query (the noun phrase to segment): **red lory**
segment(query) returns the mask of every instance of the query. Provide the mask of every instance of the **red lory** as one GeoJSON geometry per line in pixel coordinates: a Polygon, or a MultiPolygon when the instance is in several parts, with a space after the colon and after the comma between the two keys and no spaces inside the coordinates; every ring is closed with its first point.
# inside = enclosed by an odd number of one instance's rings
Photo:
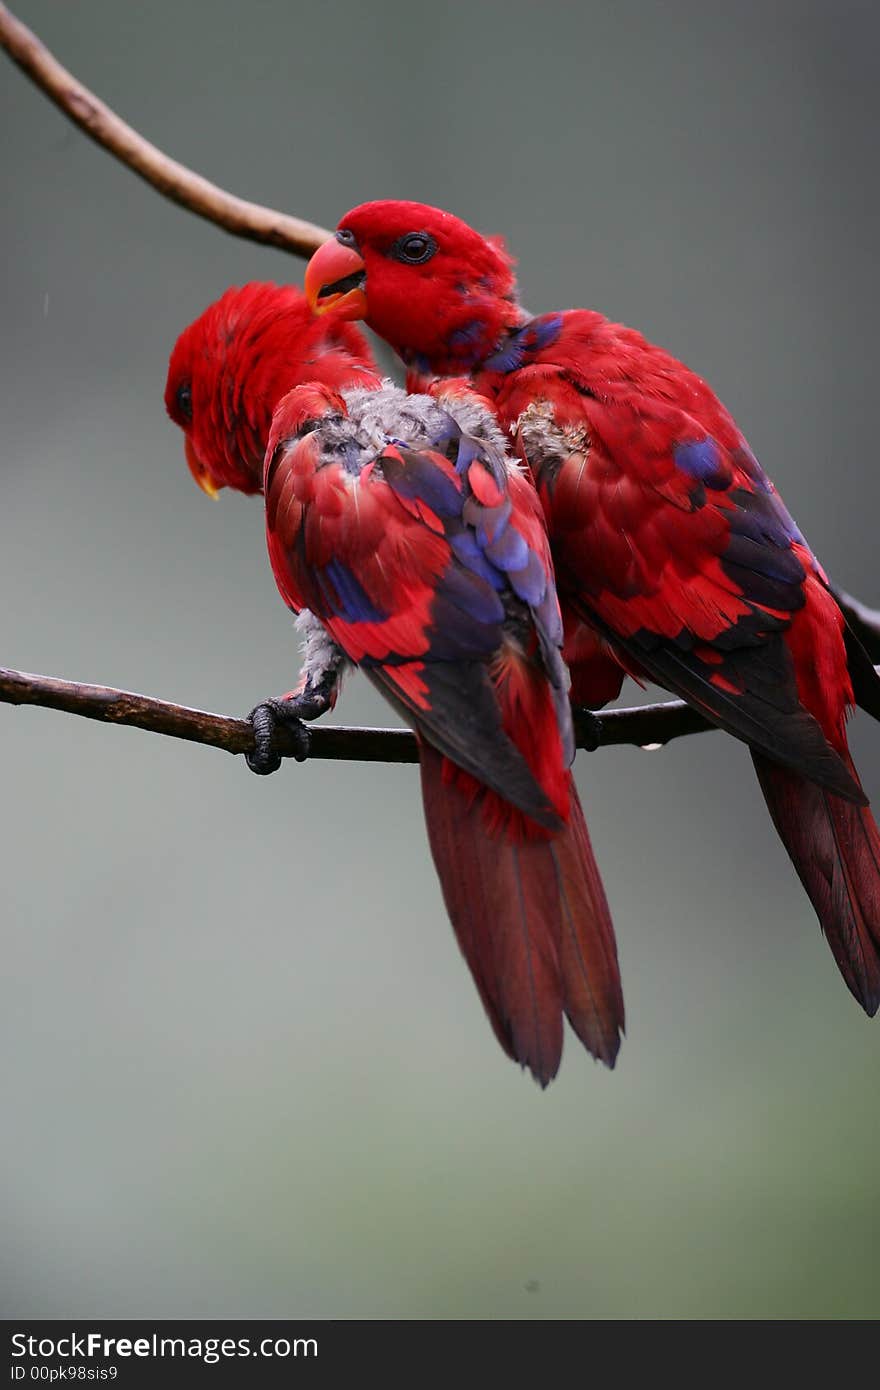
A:
{"type": "Polygon", "coordinates": [[[354,208],[308,265],[304,286],[312,307],[367,322],[408,364],[413,382],[428,376],[467,376],[492,406],[531,473],[546,516],[564,619],[573,695],[593,708],[617,695],[624,673],[658,682],[700,709],[710,720],[748,744],[770,814],[812,903],[848,988],[871,1016],[880,1004],[880,838],[848,749],[845,723],[855,701],[880,717],[880,681],[832,595],[824,572],[730,414],[702,378],[637,332],[584,308],[530,317],[520,308],[512,261],[503,246],[445,211],[413,202],[377,201],[354,208]]]}
{"type": "MultiPolygon", "coordinates": [[[[383,383],[359,363],[352,382],[318,380],[271,400],[280,372],[268,359],[284,347],[261,348],[247,308],[240,303],[219,332],[213,319],[197,320],[173,354],[166,402],[187,433],[188,458],[202,485],[265,492],[269,555],[280,592],[291,610],[306,616],[306,661],[298,694],[255,710],[255,727],[271,759],[271,718],[311,718],[332,703],[345,662],[355,662],[418,734],[424,807],[430,843],[450,918],[501,1046],[546,1086],[560,1063],[564,1015],[592,1055],[613,1066],[625,1016],[612,923],[570,768],[574,746],[560,617],[542,512],[529,479],[507,455],[504,438],[484,402],[457,383],[420,397],[383,383]],[[189,416],[178,408],[181,380],[192,394],[189,416]],[[263,374],[247,367],[255,352],[263,374]]],[[[327,366],[319,356],[311,365],[318,379],[327,366]]]]}

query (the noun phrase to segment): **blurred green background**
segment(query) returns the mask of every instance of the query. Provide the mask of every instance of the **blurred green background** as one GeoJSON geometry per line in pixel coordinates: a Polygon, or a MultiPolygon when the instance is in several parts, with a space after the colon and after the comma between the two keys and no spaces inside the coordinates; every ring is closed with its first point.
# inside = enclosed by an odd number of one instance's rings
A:
{"type": "MultiPolygon", "coordinates": [[[[3,980],[0,984],[0,1310],[5,1316],[636,1317],[864,1317],[880,1315],[880,1034],[849,997],[769,822],[745,750],[719,735],[686,740],[654,755],[621,748],[579,758],[577,774],[619,932],[630,1029],[613,1075],[570,1044],[559,1080],[544,1094],[499,1052],[446,922],[424,838],[414,769],[314,763],[262,781],[220,753],[42,711],[0,707],[3,980]]],[[[530,308],[587,304],[637,326],[696,366],[724,396],[832,574],[867,600],[878,601],[876,428],[878,12],[870,3],[450,3],[437,10],[405,4],[79,0],[18,0],[17,9],[75,73],[160,146],[233,191],[328,224],[367,196],[425,198],[510,238],[530,308]]],[[[161,402],[167,356],[178,331],[231,282],[302,277],[301,263],[228,237],[167,203],[84,139],[4,59],[0,64],[0,166],[4,279],[0,659],[8,665],[132,688],[233,713],[292,685],[299,653],[264,557],[259,503],[227,495],[211,506],[193,486],[161,402]]],[[[861,717],[852,738],[868,791],[880,798],[880,730],[861,717]]],[[[346,722],[388,722],[379,700],[354,678],[339,712],[346,722]]]]}

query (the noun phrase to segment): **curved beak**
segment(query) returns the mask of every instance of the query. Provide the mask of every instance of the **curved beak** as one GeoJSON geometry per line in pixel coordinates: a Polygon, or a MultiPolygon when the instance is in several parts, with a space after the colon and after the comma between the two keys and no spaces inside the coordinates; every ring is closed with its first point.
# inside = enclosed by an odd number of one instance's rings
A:
{"type": "Polygon", "coordinates": [[[194,448],[188,435],[185,435],[185,454],[189,469],[194,480],[201,490],[215,501],[219,495],[219,489],[212,480],[210,475],[201,462],[194,448]]]}
{"type": "Polygon", "coordinates": [[[359,253],[352,248],[341,244],[335,238],[324,243],[312,257],[305,271],[304,288],[308,304],[316,316],[333,309],[341,319],[363,319],[367,313],[366,280],[366,266],[359,253]]]}

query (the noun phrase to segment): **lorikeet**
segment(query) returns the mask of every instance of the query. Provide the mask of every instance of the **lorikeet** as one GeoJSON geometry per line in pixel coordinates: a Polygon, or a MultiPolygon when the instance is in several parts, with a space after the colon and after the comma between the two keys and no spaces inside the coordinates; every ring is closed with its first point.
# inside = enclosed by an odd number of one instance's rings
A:
{"type": "Polygon", "coordinates": [[[448,213],[417,203],[382,201],[360,205],[342,219],[336,236],[315,254],[306,272],[305,291],[317,311],[333,306],[336,317],[363,318],[407,361],[412,377],[466,374],[494,408],[534,479],[548,521],[575,697],[595,707],[617,694],[624,672],[651,679],[680,695],[748,745],[772,818],[815,908],[845,982],[869,1015],[880,1006],[880,838],[847,747],[845,720],[855,700],[880,717],[880,684],[869,659],[846,623],[820,566],[733,419],[703,379],[640,334],[585,308],[528,317],[519,306],[513,264],[504,247],[448,213]]]}
{"type": "MultiPolygon", "coordinates": [[[[360,370],[357,384],[337,389],[324,381],[292,390],[270,411],[251,397],[259,382],[236,362],[255,340],[245,310],[228,333],[190,329],[188,381],[206,374],[191,416],[205,415],[196,458],[204,483],[254,491],[264,483],[270,560],[283,598],[296,613],[308,612],[306,662],[301,689],[289,703],[269,702],[278,717],[311,717],[331,703],[346,659],[358,664],[418,734],[424,808],[431,847],[451,920],[498,1039],[545,1086],[560,1065],[564,1014],[588,1049],[611,1067],[616,1057],[625,1016],[612,923],[571,772],[574,747],[559,611],[541,508],[527,477],[507,456],[503,436],[483,402],[456,384],[429,397],[409,395],[360,370]],[[260,432],[271,414],[264,474],[253,466],[260,432]],[[226,412],[227,380],[240,383],[234,419],[226,412]]],[[[278,379],[264,360],[268,381],[278,379]]]]}

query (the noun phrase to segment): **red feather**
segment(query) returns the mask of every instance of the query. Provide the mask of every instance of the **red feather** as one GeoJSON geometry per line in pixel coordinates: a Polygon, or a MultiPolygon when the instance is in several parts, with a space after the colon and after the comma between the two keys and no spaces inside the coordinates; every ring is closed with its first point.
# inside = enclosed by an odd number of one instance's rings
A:
{"type": "Polygon", "coordinates": [[[180,334],[170,357],[164,400],[169,416],[184,431],[199,472],[216,489],[227,487],[250,494],[262,491],[264,453],[275,407],[285,394],[300,384],[316,380],[335,390],[374,381],[375,368],[366,341],[354,325],[336,320],[333,315],[317,318],[311,312],[301,289],[256,281],[241,287],[231,287],[180,334]]]}
{"type": "Polygon", "coordinates": [[[570,822],[553,837],[523,839],[505,833],[479,795],[470,795],[457,778],[450,780],[447,762],[427,745],[420,754],[423,800],[430,844],[450,919],[499,1041],[509,1055],[528,1067],[543,1086],[553,1078],[561,1061],[563,1013],[590,1052],[610,1066],[614,1064],[624,1023],[624,1008],[611,918],[573,781],[569,784],[570,822]]]}

